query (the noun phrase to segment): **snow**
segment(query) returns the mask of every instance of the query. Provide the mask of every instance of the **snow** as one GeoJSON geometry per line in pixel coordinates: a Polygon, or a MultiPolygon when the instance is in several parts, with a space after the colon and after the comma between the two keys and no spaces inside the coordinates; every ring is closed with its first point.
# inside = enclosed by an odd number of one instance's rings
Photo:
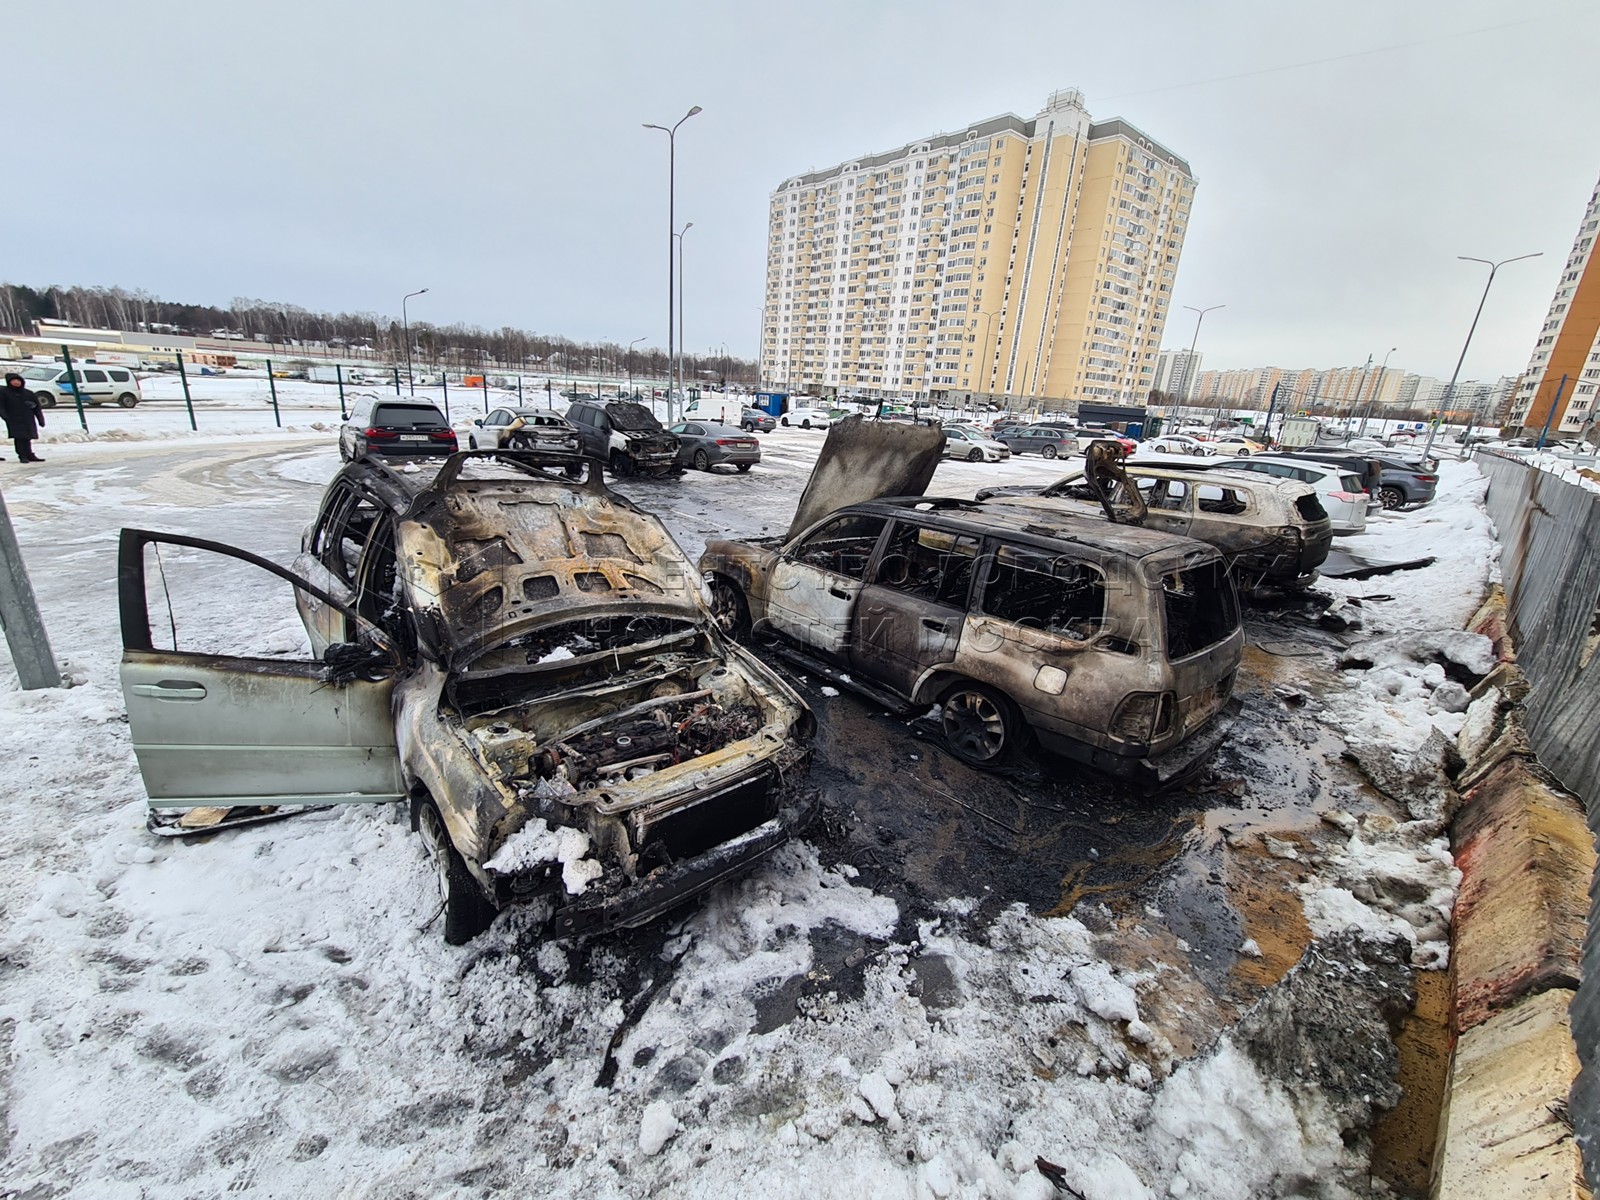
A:
{"type": "MultiPolygon", "coordinates": [[[[1270,1196],[1313,1178],[1330,1198],[1346,1195],[1339,1173],[1359,1169],[1314,1093],[1265,1075],[1225,1036],[1185,1059],[1158,1002],[1172,982],[1154,956],[1131,970],[1084,921],[1011,907],[979,926],[977,897],[953,898],[910,930],[897,904],[802,841],[779,850],[761,869],[667,919],[665,951],[639,964],[642,941],[629,934],[576,946],[536,939],[530,912],[511,911],[467,948],[442,944],[435,879],[401,810],[347,806],[186,842],[150,836],[117,679],[114,530],[123,523],[190,531],[290,560],[336,462],[329,386],[280,384],[285,431],[262,408],[263,380],[209,379],[197,435],[179,407],[91,411],[92,439],[59,441],[46,471],[6,476],[6,494],[70,688],[24,693],[0,666],[0,718],[14,803],[0,811],[9,870],[0,879],[0,1029],[7,1032],[8,1188],[77,1194],[464,1195],[499,1189],[511,1194],[1054,1197],[1036,1157],[1061,1165],[1065,1183],[1087,1198],[1270,1196]],[[825,935],[865,955],[859,996],[829,982],[816,947],[825,935]],[[640,995],[643,977],[663,985],[615,1047],[612,1086],[595,1082],[611,1040],[640,995]],[[775,1024],[763,1016],[797,982],[806,985],[797,1014],[775,1024]],[[950,982],[937,1004],[918,979],[936,959],[950,982]]],[[[1302,902],[1318,935],[1351,926],[1402,932],[1423,962],[1439,966],[1456,877],[1436,826],[1329,812],[1333,845],[1301,856],[1302,902]]],[[[1494,560],[1475,467],[1446,463],[1438,506],[1375,520],[1366,552],[1386,558],[1439,554],[1436,568],[1353,584],[1379,634],[1450,634],[1476,603],[1494,560]]],[[[1462,709],[1429,645],[1477,664],[1468,640],[1388,642],[1381,667],[1345,671],[1318,713],[1360,747],[1423,748],[1432,732],[1482,737],[1492,727],[1493,695],[1462,709]]],[[[192,616],[212,639],[282,645],[295,624],[281,591],[261,585],[203,595],[192,616]]],[[[582,833],[534,821],[502,848],[496,870],[560,863],[566,890],[579,895],[599,868],[582,833]]],[[[1015,459],[1005,465],[942,463],[933,491],[966,495],[986,483],[1055,479],[1062,465],[1015,459]]],[[[808,468],[819,440],[788,432],[763,436],[767,477],[808,468]]]]}

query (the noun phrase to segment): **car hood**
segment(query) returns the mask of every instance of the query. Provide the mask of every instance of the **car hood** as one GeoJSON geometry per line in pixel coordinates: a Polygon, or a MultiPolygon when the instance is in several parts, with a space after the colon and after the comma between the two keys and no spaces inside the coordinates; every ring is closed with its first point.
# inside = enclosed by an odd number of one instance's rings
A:
{"type": "Polygon", "coordinates": [[[658,520],[603,488],[529,478],[452,487],[415,507],[399,525],[400,575],[403,591],[437,657],[456,664],[550,623],[603,612],[651,614],[703,621],[709,610],[700,576],[658,520]]]}
{"type": "Polygon", "coordinates": [[[908,423],[868,420],[858,414],[833,423],[801,498],[785,542],[829,514],[847,506],[889,496],[918,496],[924,494],[944,453],[946,438],[938,427],[908,423]]]}

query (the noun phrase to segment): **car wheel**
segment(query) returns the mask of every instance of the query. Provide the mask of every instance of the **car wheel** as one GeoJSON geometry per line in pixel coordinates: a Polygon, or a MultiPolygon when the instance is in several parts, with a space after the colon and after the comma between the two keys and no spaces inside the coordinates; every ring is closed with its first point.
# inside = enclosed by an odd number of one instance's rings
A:
{"type": "Polygon", "coordinates": [[[748,423],[741,424],[741,431],[748,433],[755,433],[755,425],[748,423]]]}
{"type": "Polygon", "coordinates": [[[751,624],[747,600],[739,587],[724,577],[715,576],[711,584],[713,616],[722,630],[739,641],[747,638],[750,632],[751,624]]]}
{"type": "Polygon", "coordinates": [[[748,472],[753,464],[746,462],[748,463],[743,463],[735,464],[737,469],[740,473],[748,472]]]}
{"type": "Polygon", "coordinates": [[[709,472],[711,465],[707,454],[703,449],[695,451],[692,461],[694,466],[697,470],[709,472]]]}
{"type": "Polygon", "coordinates": [[[1241,448],[1237,452],[1237,456],[1242,457],[1249,457],[1251,453],[1247,448],[1241,448]]]}
{"type": "Polygon", "coordinates": [[[784,427],[789,427],[790,423],[786,415],[785,417],[782,418],[781,423],[784,427]]]}
{"type": "Polygon", "coordinates": [[[475,435],[469,435],[469,449],[475,451],[479,448],[476,440],[475,435]]]}
{"type": "Polygon", "coordinates": [[[974,448],[967,454],[967,462],[977,462],[982,461],[983,455],[981,450],[974,448]]]}
{"type": "Polygon", "coordinates": [[[451,945],[463,945],[488,929],[496,914],[496,909],[484,896],[451,842],[437,809],[431,802],[423,802],[418,810],[418,827],[427,853],[434,867],[439,890],[444,921],[444,940],[451,945]]]}
{"type": "Polygon", "coordinates": [[[811,422],[808,418],[807,420],[802,421],[801,428],[807,430],[811,429],[812,425],[811,422]]]}
{"type": "Polygon", "coordinates": [[[609,463],[609,469],[615,478],[626,478],[632,474],[632,465],[628,457],[620,452],[612,452],[609,463]]]}
{"type": "Polygon", "coordinates": [[[1391,511],[1400,509],[1404,504],[1406,499],[1404,494],[1400,488],[1393,486],[1382,486],[1379,491],[1380,502],[1383,508],[1391,511]]]}
{"type": "Polygon", "coordinates": [[[338,447],[339,455],[342,461],[347,463],[351,461],[351,455],[341,438],[338,447]]]}
{"type": "Polygon", "coordinates": [[[1055,459],[1058,455],[1058,449],[1053,445],[1047,445],[1042,448],[1041,453],[1042,457],[1046,459],[1055,459]]]}
{"type": "Polygon", "coordinates": [[[123,393],[117,397],[117,402],[119,406],[128,409],[134,408],[138,402],[138,397],[131,393],[123,393]]]}
{"type": "Polygon", "coordinates": [[[1023,722],[1012,702],[997,691],[977,683],[961,682],[945,693],[940,706],[940,721],[946,744],[955,756],[968,764],[982,768],[999,767],[1014,757],[1025,735],[1023,722]]]}
{"type": "Polygon", "coordinates": [[[35,397],[42,408],[53,408],[57,406],[57,396],[53,393],[41,392],[35,393],[35,397]]]}

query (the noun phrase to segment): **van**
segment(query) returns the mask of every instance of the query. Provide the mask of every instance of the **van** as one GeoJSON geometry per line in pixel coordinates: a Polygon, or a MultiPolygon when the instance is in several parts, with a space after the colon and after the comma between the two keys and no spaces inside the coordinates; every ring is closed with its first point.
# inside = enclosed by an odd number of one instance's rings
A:
{"type": "Polygon", "coordinates": [[[78,392],[85,404],[93,405],[114,402],[125,408],[134,408],[143,398],[136,375],[128,367],[110,364],[98,364],[91,360],[75,366],[70,376],[62,365],[42,365],[27,368],[19,372],[43,408],[55,407],[59,403],[74,403],[72,375],[76,377],[78,392]]]}

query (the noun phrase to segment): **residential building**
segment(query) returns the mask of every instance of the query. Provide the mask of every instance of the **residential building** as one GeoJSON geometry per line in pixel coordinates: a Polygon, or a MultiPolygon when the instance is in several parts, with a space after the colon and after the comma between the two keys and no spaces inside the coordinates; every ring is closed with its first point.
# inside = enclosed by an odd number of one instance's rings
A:
{"type": "Polygon", "coordinates": [[[1197,352],[1192,354],[1186,350],[1163,350],[1158,352],[1151,389],[1182,398],[1188,397],[1192,377],[1199,375],[1204,355],[1197,352]]]}
{"type": "Polygon", "coordinates": [[[1156,360],[1196,184],[1187,162],[1122,120],[1093,121],[1078,90],[1054,92],[1035,119],[1004,115],[785,181],[771,196],[762,344],[762,380],[791,390],[883,398],[990,399],[1005,402],[1143,400],[1154,384],[1156,360]]]}
{"type": "Polygon", "coordinates": [[[1584,432],[1594,419],[1600,373],[1600,261],[1592,254],[1600,224],[1600,185],[1590,197],[1525,374],[1521,377],[1511,409],[1510,423],[1536,434],[1548,427],[1553,433],[1572,434],[1584,432]]]}

